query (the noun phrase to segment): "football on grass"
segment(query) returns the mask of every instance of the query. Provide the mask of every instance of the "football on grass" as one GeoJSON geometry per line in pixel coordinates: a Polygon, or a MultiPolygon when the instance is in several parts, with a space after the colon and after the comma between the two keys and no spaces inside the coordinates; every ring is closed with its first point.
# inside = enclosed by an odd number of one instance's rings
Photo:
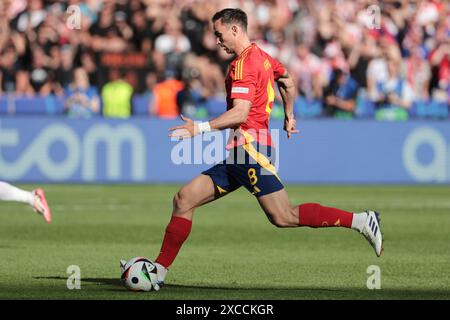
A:
{"type": "Polygon", "coordinates": [[[156,267],[152,261],[146,258],[140,257],[135,257],[128,261],[122,260],[120,261],[121,273],[121,279],[125,287],[130,290],[135,291],[158,291],[160,287],[157,283],[157,271],[156,267]]]}

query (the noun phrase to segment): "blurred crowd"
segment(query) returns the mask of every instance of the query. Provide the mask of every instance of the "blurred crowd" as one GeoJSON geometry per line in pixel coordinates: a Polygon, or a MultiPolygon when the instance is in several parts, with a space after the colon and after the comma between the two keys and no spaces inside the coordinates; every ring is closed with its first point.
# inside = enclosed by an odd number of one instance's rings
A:
{"type": "Polygon", "coordinates": [[[196,114],[198,106],[211,99],[224,97],[224,78],[228,64],[233,58],[217,46],[210,20],[215,12],[226,7],[239,7],[248,13],[250,38],[267,52],[282,62],[295,80],[299,97],[305,101],[320,101],[321,115],[339,117],[353,117],[361,99],[374,104],[377,110],[394,110],[397,118],[402,118],[415,103],[438,102],[448,106],[450,98],[450,1],[438,0],[372,1],[368,0],[91,0],[54,1],[50,0],[2,0],[0,4],[0,99],[6,95],[23,96],[58,96],[64,98],[67,114],[78,117],[87,117],[98,114],[110,117],[129,117],[133,112],[132,97],[136,95],[148,96],[148,113],[153,116],[171,118],[182,112],[189,115],[196,114]]]}

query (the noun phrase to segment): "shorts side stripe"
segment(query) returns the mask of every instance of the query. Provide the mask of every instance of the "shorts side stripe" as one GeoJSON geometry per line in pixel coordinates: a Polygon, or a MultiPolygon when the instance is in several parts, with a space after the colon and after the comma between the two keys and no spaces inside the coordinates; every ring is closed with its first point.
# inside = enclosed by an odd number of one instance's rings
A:
{"type": "Polygon", "coordinates": [[[277,174],[275,167],[272,165],[267,157],[261,153],[257,151],[253,145],[249,143],[246,144],[242,146],[247,152],[256,162],[275,176],[281,183],[281,180],[277,174]]]}

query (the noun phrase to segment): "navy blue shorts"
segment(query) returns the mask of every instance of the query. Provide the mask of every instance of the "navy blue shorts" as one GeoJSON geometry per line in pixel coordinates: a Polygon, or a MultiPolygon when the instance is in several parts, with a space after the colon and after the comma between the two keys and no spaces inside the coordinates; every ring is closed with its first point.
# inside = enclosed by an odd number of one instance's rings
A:
{"type": "Polygon", "coordinates": [[[229,156],[223,161],[207,170],[202,172],[202,174],[210,176],[220,194],[231,192],[243,186],[251,193],[257,197],[272,193],[280,190],[284,188],[282,183],[271,160],[272,154],[272,148],[269,146],[263,146],[253,142],[235,148],[230,150],[229,156]]]}

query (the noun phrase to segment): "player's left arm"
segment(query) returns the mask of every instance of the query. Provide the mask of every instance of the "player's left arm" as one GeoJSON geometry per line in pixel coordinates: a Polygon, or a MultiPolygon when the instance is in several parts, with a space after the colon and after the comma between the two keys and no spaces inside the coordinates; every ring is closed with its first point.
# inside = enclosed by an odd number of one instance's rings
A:
{"type": "Polygon", "coordinates": [[[296,122],[293,110],[294,110],[294,102],[296,94],[296,91],[293,79],[286,70],[281,76],[276,79],[278,86],[279,91],[283,101],[285,116],[284,130],[287,132],[288,139],[290,139],[292,134],[300,132],[296,128],[296,122]]]}

